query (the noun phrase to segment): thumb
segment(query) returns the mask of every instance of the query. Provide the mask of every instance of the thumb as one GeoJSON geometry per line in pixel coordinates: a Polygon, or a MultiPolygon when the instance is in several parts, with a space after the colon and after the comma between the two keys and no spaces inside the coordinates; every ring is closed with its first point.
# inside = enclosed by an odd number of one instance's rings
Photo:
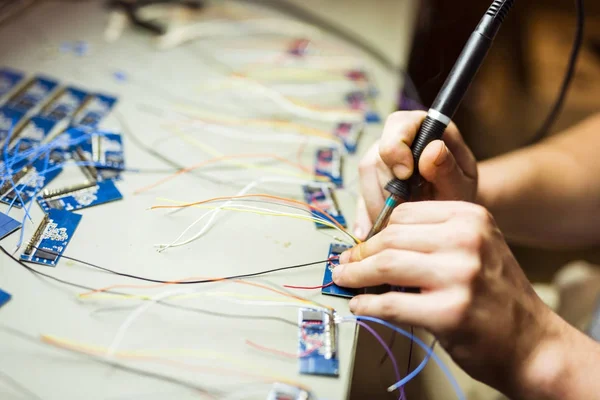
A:
{"type": "Polygon", "coordinates": [[[434,186],[436,200],[464,200],[471,201],[474,195],[475,185],[472,179],[466,176],[457,164],[456,159],[442,140],[435,140],[428,145],[423,152],[419,161],[419,170],[422,177],[434,186]]]}

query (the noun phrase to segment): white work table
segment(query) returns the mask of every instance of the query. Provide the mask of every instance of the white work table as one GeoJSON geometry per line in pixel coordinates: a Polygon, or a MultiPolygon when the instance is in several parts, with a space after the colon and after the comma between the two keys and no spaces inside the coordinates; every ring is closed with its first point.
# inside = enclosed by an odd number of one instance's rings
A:
{"type": "MultiPolygon", "coordinates": [[[[175,280],[190,277],[216,277],[247,273],[326,259],[334,230],[317,231],[313,222],[292,219],[222,211],[208,234],[190,244],[158,253],[153,244],[168,243],[208,209],[191,208],[175,213],[149,209],[153,204],[167,204],[159,197],[189,202],[233,194],[252,181],[266,177],[281,177],[268,168],[290,169],[272,161],[263,161],[263,169],[242,169],[218,163],[192,174],[184,174],[154,189],[135,196],[134,191],[169,175],[148,170],[167,170],[171,167],[141,149],[132,139],[131,135],[185,167],[213,157],[192,142],[206,144],[224,154],[275,153],[294,161],[299,142],[247,140],[197,130],[186,131],[184,139],[173,132],[173,110],[180,106],[218,109],[219,95],[202,93],[198,88],[210,81],[227,75],[215,65],[211,52],[216,48],[209,42],[192,42],[165,52],[156,51],[148,35],[128,29],[118,41],[109,44],[102,40],[107,16],[100,2],[40,2],[0,27],[0,64],[33,74],[43,73],[65,84],[119,96],[118,106],[101,126],[123,133],[127,167],[143,169],[145,173],[125,172],[117,185],[124,196],[123,200],[78,211],[83,217],[65,255],[129,274],[164,280],[175,280]],[[82,56],[60,51],[62,42],[84,41],[89,44],[89,52],[82,56]],[[114,72],[125,73],[125,81],[115,79],[114,72]]],[[[236,371],[299,382],[311,388],[318,399],[346,399],[350,389],[356,328],[350,324],[339,325],[340,378],[299,375],[297,361],[263,352],[247,345],[246,340],[294,354],[298,343],[297,310],[293,308],[248,306],[217,296],[198,296],[169,302],[190,309],[186,310],[154,304],[131,324],[118,350],[153,349],[152,355],[186,363],[186,367],[143,359],[115,357],[114,362],[172,377],[195,386],[247,394],[236,398],[265,399],[270,386],[236,371]],[[182,354],[160,349],[188,349],[182,354]]],[[[107,348],[118,329],[135,308],[145,303],[137,299],[79,298],[80,290],[37,276],[0,253],[0,288],[13,295],[13,299],[0,309],[0,325],[26,333],[38,341],[25,340],[0,329],[0,399],[28,399],[1,376],[3,372],[43,399],[189,399],[201,397],[196,391],[150,377],[144,377],[40,342],[40,334],[107,348]]],[[[107,273],[63,258],[55,269],[31,263],[31,267],[55,277],[94,288],[117,284],[145,285],[139,281],[107,273]]],[[[340,206],[352,227],[357,190],[357,164],[360,156],[381,133],[381,125],[369,125],[361,140],[359,152],[344,161],[346,188],[337,192],[340,206]]],[[[173,285],[145,289],[123,288],[122,291],[152,296],[169,291],[192,289],[262,296],[275,296],[258,288],[230,281],[200,285],[173,285]]],[[[318,265],[266,275],[251,280],[263,284],[321,285],[325,264],[318,265]]],[[[379,90],[378,109],[384,117],[395,105],[399,77],[365,58],[373,70],[379,90]]],[[[390,30],[402,35],[393,52],[400,61],[409,44],[408,27],[413,15],[405,3],[390,30]]],[[[254,187],[252,193],[271,193],[302,199],[301,184],[269,182],[254,187]]],[[[335,308],[341,316],[349,314],[346,299],[322,296],[319,290],[290,291],[335,308]]],[[[53,183],[77,182],[81,175],[77,167],[67,167],[53,183]]],[[[43,215],[36,203],[32,208],[33,222],[24,224],[26,242],[43,215]]],[[[322,15],[328,6],[335,12],[345,1],[311,1],[322,15]]],[[[19,237],[19,231],[0,242],[3,247],[12,252],[19,237]]],[[[302,160],[310,167],[315,147],[309,144],[302,160]]],[[[10,216],[22,218],[22,210],[12,210],[10,216]]]]}

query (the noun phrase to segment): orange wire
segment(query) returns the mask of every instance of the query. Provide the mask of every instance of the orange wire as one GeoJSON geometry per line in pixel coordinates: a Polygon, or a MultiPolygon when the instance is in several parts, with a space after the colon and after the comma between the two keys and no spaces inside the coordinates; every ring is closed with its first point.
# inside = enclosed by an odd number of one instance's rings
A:
{"type": "Polygon", "coordinates": [[[302,205],[307,207],[322,214],[326,217],[344,232],[346,231],[344,227],[328,213],[319,207],[300,201],[293,199],[277,196],[266,194],[248,194],[246,195],[218,197],[201,201],[179,205],[168,205],[152,206],[151,209],[174,208],[184,208],[216,201],[226,200],[230,200],[253,197],[261,197],[302,205]]]}
{"type": "Polygon", "coordinates": [[[260,345],[249,340],[246,340],[245,343],[250,346],[259,350],[286,357],[291,358],[298,358],[298,355],[275,349],[274,349],[260,345]]]}
{"type": "MultiPolygon", "coordinates": [[[[230,374],[234,376],[243,376],[255,378],[266,379],[265,377],[255,374],[218,367],[207,367],[192,365],[182,362],[158,357],[138,355],[121,354],[117,354],[117,358],[134,359],[152,361],[158,363],[184,368],[211,373],[219,372],[220,373],[230,374]]],[[[74,344],[68,344],[60,342],[50,337],[42,335],[40,340],[43,342],[54,346],[73,350],[78,352],[95,355],[104,355],[104,352],[96,351],[74,344]]]]}
{"type": "Polygon", "coordinates": [[[206,160],[180,170],[171,175],[164,178],[152,184],[135,190],[133,194],[139,194],[156,187],[180,175],[211,164],[230,159],[257,158],[271,158],[292,166],[299,169],[304,172],[306,172],[303,166],[275,154],[239,154],[235,155],[226,155],[206,160]]]}
{"type": "MultiPolygon", "coordinates": [[[[223,278],[189,277],[179,280],[162,283],[147,285],[113,285],[80,294],[80,297],[86,297],[98,293],[104,292],[108,290],[119,288],[151,288],[180,283],[188,281],[199,280],[208,280],[212,282],[227,280],[223,278]]],[[[308,300],[303,298],[262,284],[235,279],[230,281],[235,283],[258,287],[287,297],[306,302],[311,302],[308,300]]]]}

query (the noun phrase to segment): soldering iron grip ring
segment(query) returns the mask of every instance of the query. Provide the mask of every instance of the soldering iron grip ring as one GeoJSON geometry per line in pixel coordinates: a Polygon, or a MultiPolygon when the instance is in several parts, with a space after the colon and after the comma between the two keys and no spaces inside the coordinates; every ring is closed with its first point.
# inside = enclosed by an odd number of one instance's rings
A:
{"type": "Polygon", "coordinates": [[[422,153],[428,144],[434,140],[442,139],[441,138],[446,128],[445,124],[431,117],[427,116],[424,120],[411,147],[414,161],[414,169],[413,176],[408,180],[401,180],[396,178],[387,183],[385,189],[394,195],[406,201],[410,200],[410,180],[417,183],[420,179],[418,168],[419,161],[422,153]]]}

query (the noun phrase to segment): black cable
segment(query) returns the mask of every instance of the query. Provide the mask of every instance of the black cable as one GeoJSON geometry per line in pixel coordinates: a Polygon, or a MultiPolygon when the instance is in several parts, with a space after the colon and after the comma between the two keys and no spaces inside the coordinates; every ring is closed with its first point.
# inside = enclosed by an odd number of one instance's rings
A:
{"type": "Polygon", "coordinates": [[[576,62],[582,46],[583,38],[585,17],[584,4],[584,0],[575,0],[576,19],[576,30],[566,72],[556,101],[541,127],[530,140],[528,144],[533,144],[541,140],[547,134],[557,118],[561,110],[571,83],[575,73],[576,62]]]}
{"type": "MultiPolygon", "coordinates": [[[[222,395],[223,393],[213,389],[209,390],[196,385],[192,383],[181,380],[165,375],[163,375],[153,372],[135,368],[116,362],[110,361],[104,356],[100,357],[70,349],[56,346],[51,346],[55,349],[71,353],[83,358],[90,359],[98,363],[110,366],[136,375],[143,376],[166,382],[188,389],[198,392],[208,394],[214,394],[222,395]]],[[[38,345],[43,344],[38,338],[18,330],[11,327],[0,325],[0,331],[3,331],[21,339],[38,345]]]]}
{"type": "Polygon", "coordinates": [[[254,277],[268,274],[282,271],[301,268],[321,264],[328,263],[328,259],[308,263],[276,268],[268,270],[251,273],[237,275],[233,275],[225,277],[218,277],[211,279],[178,282],[161,280],[143,277],[116,271],[82,260],[64,255],[60,257],[70,260],[107,272],[120,276],[155,283],[182,284],[194,284],[213,283],[216,281],[240,279],[254,277]]]}
{"type": "Polygon", "coordinates": [[[413,349],[413,345],[414,341],[412,340],[412,336],[414,336],[414,328],[412,325],[410,328],[411,337],[409,351],[406,375],[407,375],[410,373],[412,357],[413,349]]]}

